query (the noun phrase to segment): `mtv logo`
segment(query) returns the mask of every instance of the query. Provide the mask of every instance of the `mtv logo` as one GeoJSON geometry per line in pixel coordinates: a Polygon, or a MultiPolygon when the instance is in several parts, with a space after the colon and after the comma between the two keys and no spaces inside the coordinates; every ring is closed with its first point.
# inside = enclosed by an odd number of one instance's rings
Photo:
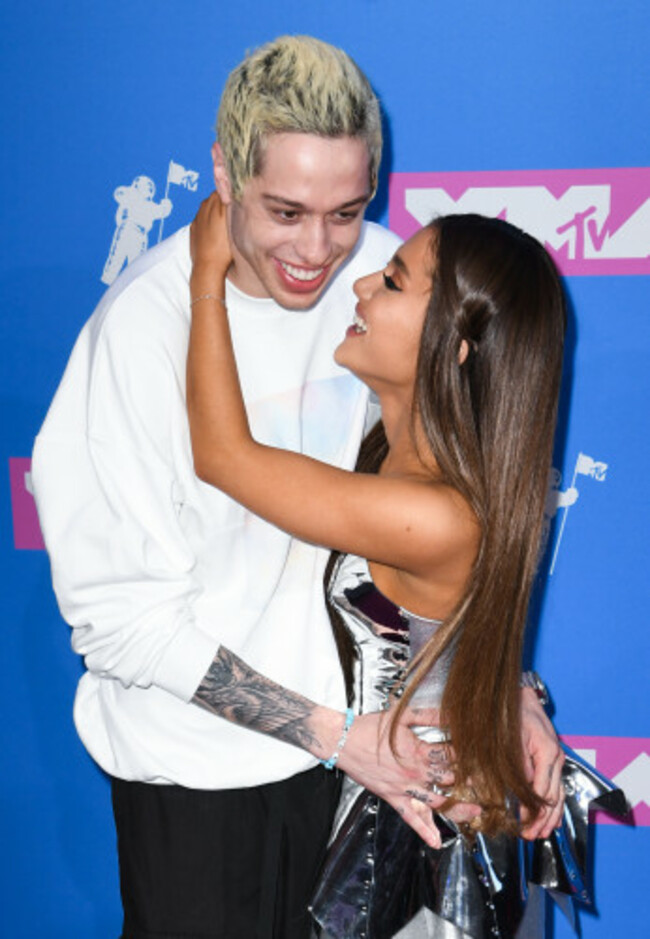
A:
{"type": "MultiPolygon", "coordinates": [[[[625,792],[631,807],[630,816],[636,826],[650,826],[650,738],[571,736],[562,735],[563,742],[576,751],[625,792]]],[[[620,820],[603,812],[596,812],[596,821],[602,824],[621,824],[620,820]]]]}
{"type": "Polygon", "coordinates": [[[9,458],[9,465],[11,498],[12,504],[14,539],[14,545],[17,550],[41,550],[45,548],[34,501],[31,484],[31,460],[27,458],[9,458]]]}
{"type": "Polygon", "coordinates": [[[564,275],[625,274],[650,274],[650,168],[610,169],[425,173],[397,173],[391,175],[389,201],[390,227],[403,238],[408,238],[435,216],[456,213],[474,213],[503,218],[534,236],[545,245],[564,275]]]}

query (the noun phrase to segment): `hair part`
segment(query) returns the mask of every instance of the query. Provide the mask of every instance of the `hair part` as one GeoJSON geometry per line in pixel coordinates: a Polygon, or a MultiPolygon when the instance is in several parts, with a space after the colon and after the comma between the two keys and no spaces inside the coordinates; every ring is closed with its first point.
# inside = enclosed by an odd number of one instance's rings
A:
{"type": "Polygon", "coordinates": [[[463,781],[472,779],[472,799],[483,806],[481,828],[489,833],[516,827],[512,795],[535,815],[543,803],[525,776],[522,758],[520,681],[523,645],[530,595],[537,572],[549,468],[551,463],[562,367],[566,311],[561,281],[547,252],[536,240],[503,220],[472,215],[437,218],[430,225],[433,259],[432,290],[423,329],[416,374],[414,418],[420,422],[443,481],[458,490],[473,510],[482,530],[479,548],[461,599],[410,667],[411,679],[396,710],[397,718],[442,652],[453,642],[456,647],[441,706],[442,722],[451,732],[461,799],[463,781]],[[460,365],[458,352],[464,339],[469,353],[460,365]]]}
{"type": "Polygon", "coordinates": [[[353,60],[342,50],[309,36],[282,36],[249,54],[231,73],[226,83],[218,111],[216,128],[234,198],[239,199],[248,180],[262,172],[265,139],[272,134],[293,132],[333,138],[351,137],[365,139],[368,149],[371,194],[376,191],[382,146],[381,114],[378,101],[366,77],[353,60]]]}

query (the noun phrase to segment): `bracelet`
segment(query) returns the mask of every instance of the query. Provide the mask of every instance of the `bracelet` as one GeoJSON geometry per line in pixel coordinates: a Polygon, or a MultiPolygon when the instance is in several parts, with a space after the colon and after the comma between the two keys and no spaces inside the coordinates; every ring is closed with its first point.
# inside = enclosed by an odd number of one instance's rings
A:
{"type": "Polygon", "coordinates": [[[346,743],[350,729],[356,716],[351,708],[347,708],[345,714],[345,721],[341,736],[331,757],[327,760],[320,761],[326,770],[333,770],[337,764],[340,754],[346,743]]]}
{"type": "Polygon", "coordinates": [[[190,301],[190,309],[197,303],[204,300],[210,299],[214,300],[219,303],[226,307],[226,303],[225,299],[213,294],[208,293],[199,296],[190,301]]]}
{"type": "Polygon", "coordinates": [[[525,671],[521,673],[520,684],[520,688],[530,688],[536,695],[541,704],[545,707],[549,704],[550,698],[547,687],[536,671],[525,671]]]}

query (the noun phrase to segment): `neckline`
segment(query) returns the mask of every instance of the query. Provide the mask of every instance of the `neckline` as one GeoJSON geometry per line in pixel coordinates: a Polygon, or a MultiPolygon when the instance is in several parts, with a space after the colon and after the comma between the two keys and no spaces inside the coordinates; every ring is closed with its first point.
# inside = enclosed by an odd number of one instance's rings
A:
{"type": "Polygon", "coordinates": [[[369,581],[378,594],[400,614],[408,620],[416,620],[423,623],[431,624],[435,626],[441,626],[442,619],[426,617],[414,613],[403,606],[397,604],[383,593],[377,586],[371,574],[368,559],[364,558],[359,558],[363,565],[369,581]]]}

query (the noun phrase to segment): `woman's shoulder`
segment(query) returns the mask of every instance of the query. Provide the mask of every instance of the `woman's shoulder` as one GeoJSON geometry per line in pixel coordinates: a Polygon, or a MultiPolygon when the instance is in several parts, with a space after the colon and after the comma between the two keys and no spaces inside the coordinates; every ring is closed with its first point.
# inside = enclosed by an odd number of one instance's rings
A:
{"type": "Polygon", "coordinates": [[[415,478],[406,484],[403,491],[410,490],[408,498],[413,500],[408,515],[411,527],[410,552],[385,580],[389,595],[397,597],[402,606],[421,617],[442,621],[455,607],[463,593],[480,545],[481,529],[475,514],[467,502],[455,488],[440,482],[415,478]]]}
{"type": "Polygon", "coordinates": [[[447,561],[453,553],[470,551],[475,553],[480,537],[480,525],[476,515],[469,503],[457,489],[444,482],[423,476],[417,477],[413,476],[410,481],[410,496],[417,511],[415,515],[419,529],[425,557],[430,554],[432,563],[439,563],[440,558],[447,561]]]}
{"type": "Polygon", "coordinates": [[[471,571],[480,542],[480,526],[468,502],[452,487],[415,470],[409,473],[401,472],[393,476],[388,472],[380,473],[381,482],[376,491],[376,511],[379,517],[369,557],[372,563],[380,563],[393,572],[390,579],[402,585],[398,601],[419,615],[435,618],[440,616],[439,606],[453,608],[471,571]],[[409,606],[411,591],[423,600],[417,607],[409,606]],[[387,540],[378,541],[379,532],[390,533],[387,540]],[[424,602],[425,597],[432,601],[432,606],[424,602]],[[443,596],[445,603],[438,603],[438,598],[443,596]]]}

